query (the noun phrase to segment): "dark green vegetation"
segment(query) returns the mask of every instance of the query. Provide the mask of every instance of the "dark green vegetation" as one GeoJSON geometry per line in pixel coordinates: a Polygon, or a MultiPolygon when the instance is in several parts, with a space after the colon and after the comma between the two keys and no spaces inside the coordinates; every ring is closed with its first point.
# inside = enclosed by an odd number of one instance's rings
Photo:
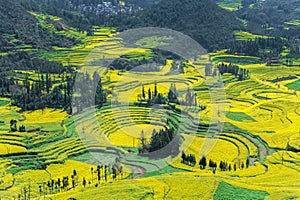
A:
{"type": "Polygon", "coordinates": [[[157,176],[164,174],[169,174],[177,172],[187,172],[187,170],[179,169],[180,168],[175,168],[171,166],[167,165],[169,166],[167,166],[163,168],[158,171],[157,170],[152,172],[148,172],[143,175],[142,177],[146,177],[157,176]]]}
{"type": "Polygon", "coordinates": [[[4,106],[8,104],[9,102],[4,100],[0,100],[0,106],[4,106]]]}
{"type": "Polygon", "coordinates": [[[284,34],[291,34],[295,36],[299,36],[299,31],[297,34],[297,28],[295,27],[288,31],[284,31],[284,23],[292,20],[299,19],[299,11],[296,10],[300,5],[299,0],[291,0],[287,2],[283,0],[268,0],[264,1],[252,0],[242,0],[242,7],[237,13],[239,17],[247,21],[247,26],[257,33],[258,32],[278,36],[284,34]],[[261,26],[263,24],[266,26],[261,26]]]}
{"type": "Polygon", "coordinates": [[[294,58],[300,58],[299,45],[300,47],[299,38],[300,38],[299,16],[300,0],[292,0],[288,2],[281,0],[268,0],[264,1],[256,0],[215,0],[219,6],[230,10],[243,22],[244,26],[249,32],[262,36],[263,38],[257,38],[253,40],[245,41],[238,41],[233,45],[228,47],[228,53],[237,53],[243,55],[259,56],[264,62],[269,62],[274,58],[281,58],[280,63],[288,65],[293,65],[294,58]]]}
{"type": "MultiPolygon", "coordinates": [[[[71,187],[74,191],[79,184],[78,175],[76,169],[74,169],[72,175],[70,176],[67,175],[62,177],[55,180],[51,179],[39,185],[39,194],[41,198],[43,195],[52,194],[56,194],[62,192],[68,191],[71,187]]],[[[82,183],[83,187],[89,186],[92,184],[96,186],[94,187],[99,187],[100,182],[104,182],[107,183],[109,178],[109,175],[112,174],[112,178],[114,182],[118,179],[116,178],[121,179],[123,175],[123,168],[118,161],[112,167],[110,167],[106,165],[98,165],[96,169],[92,167],[90,171],[92,175],[92,179],[84,177],[83,176],[82,183]]],[[[29,191],[30,189],[30,185],[28,189],[29,191]]],[[[24,195],[26,198],[26,193],[24,195]]]]}
{"type": "MultiPolygon", "coordinates": [[[[141,12],[137,13],[134,17],[128,16],[123,14],[115,16],[111,21],[113,26],[117,26],[121,30],[132,28],[143,27],[147,26],[162,27],[168,28],[182,32],[190,36],[210,51],[224,48],[228,49],[227,53],[235,54],[256,56],[261,58],[265,62],[271,61],[273,57],[279,57],[285,49],[289,53],[283,56],[284,64],[289,63],[289,60],[300,57],[299,46],[299,26],[295,26],[297,17],[297,13],[285,15],[282,12],[297,6],[297,2],[293,1],[287,5],[283,1],[278,4],[278,1],[269,0],[264,2],[247,0],[241,1],[241,9],[231,13],[228,11],[217,8],[215,4],[208,0],[202,1],[179,1],[162,0],[162,1],[141,12]],[[234,41],[233,30],[246,30],[250,32],[264,36],[263,38],[259,38],[247,41],[234,41]],[[209,11],[214,9],[214,13],[209,11]],[[275,21],[275,23],[270,22],[275,21]]],[[[221,2],[226,4],[231,3],[237,6],[238,2],[234,1],[221,2]]]]}
{"type": "Polygon", "coordinates": [[[286,85],[289,89],[300,91],[300,80],[297,80],[297,81],[290,83],[286,85]]]}
{"type": "Polygon", "coordinates": [[[124,0],[125,3],[129,4],[133,5],[131,4],[136,5],[142,7],[148,7],[154,4],[159,2],[161,0],[142,0],[144,1],[138,0],[124,0]]]}
{"type": "Polygon", "coordinates": [[[228,184],[224,182],[221,182],[218,187],[218,188],[214,197],[215,200],[221,200],[225,199],[238,200],[258,199],[260,200],[265,199],[266,196],[268,196],[268,193],[261,191],[250,190],[232,186],[233,185],[228,184]]]}
{"type": "MultiPolygon", "coordinates": [[[[216,66],[218,67],[219,72],[222,76],[225,73],[229,73],[233,75],[238,78],[239,81],[245,80],[249,78],[249,71],[246,69],[241,68],[238,66],[237,66],[230,64],[228,65],[223,63],[216,66]]],[[[214,72],[213,75],[216,76],[216,72],[214,72]]]]}
{"type": "Polygon", "coordinates": [[[181,59],[181,57],[177,55],[170,52],[165,51],[157,49],[150,49],[152,50],[148,53],[142,54],[141,53],[137,54],[132,53],[130,54],[121,55],[120,58],[116,59],[110,64],[109,68],[114,69],[121,70],[125,70],[129,71],[130,70],[144,72],[154,71],[158,71],[160,70],[158,64],[163,65],[165,65],[167,59],[177,60],[181,59]],[[154,66],[150,64],[155,63],[154,66]]]}
{"type": "MultiPolygon", "coordinates": [[[[233,15],[219,7],[212,0],[205,0],[199,1],[195,0],[191,1],[186,0],[182,1],[178,0],[167,0],[155,1],[151,0],[145,1],[128,0],[128,5],[134,5],[143,7],[147,7],[144,10],[136,12],[134,16],[125,12],[117,12],[113,11],[109,16],[100,12],[96,13],[88,9],[84,10],[79,9],[82,4],[93,7],[102,1],[97,0],[81,1],[77,1],[73,0],[69,1],[65,0],[59,1],[53,0],[46,3],[42,1],[32,0],[19,0],[26,9],[34,11],[39,11],[63,18],[69,25],[77,28],[81,31],[90,29],[92,25],[106,25],[118,27],[121,30],[133,28],[149,26],[154,27],[163,27],[173,29],[185,33],[193,38],[206,48],[212,50],[223,48],[228,44],[234,40],[233,31],[243,28],[242,23],[233,16],[233,15]]],[[[117,1],[111,1],[117,6],[117,1]]]]}
{"type": "Polygon", "coordinates": [[[290,45],[288,43],[288,42],[283,39],[279,38],[266,38],[268,39],[261,38],[257,38],[259,39],[244,41],[237,41],[227,52],[232,54],[237,53],[241,54],[242,55],[256,56],[261,58],[265,61],[269,58],[277,56],[284,50],[284,46],[290,45]]]}
{"type": "Polygon", "coordinates": [[[45,13],[49,14],[63,18],[65,22],[69,25],[78,29],[79,31],[88,30],[94,25],[102,25],[107,24],[111,15],[122,13],[128,13],[132,14],[140,10],[145,7],[148,7],[159,1],[157,0],[125,0],[125,6],[117,0],[105,0],[107,1],[99,0],[52,0],[48,1],[32,0],[18,0],[26,9],[32,11],[45,13]]]}
{"type": "MultiPolygon", "coordinates": [[[[117,12],[113,9],[108,17],[101,12],[89,11],[85,6],[90,6],[93,8],[102,1],[98,0],[80,1],[73,0],[69,1],[65,0],[61,1],[14,0],[9,3],[3,3],[4,10],[9,10],[12,8],[19,14],[12,20],[7,20],[7,25],[12,27],[16,24],[27,24],[18,28],[16,34],[14,31],[4,35],[2,48],[12,45],[23,51],[27,51],[35,48],[36,46],[47,47],[51,50],[52,46],[68,46],[80,41],[75,37],[68,38],[63,35],[58,35],[36,24],[37,20],[32,17],[26,10],[51,14],[62,18],[61,22],[49,18],[47,22],[53,25],[58,29],[65,29],[64,24],[77,28],[78,31],[87,31],[88,34],[92,34],[92,25],[105,25],[115,26],[120,30],[149,26],[170,28],[184,33],[190,36],[210,51],[224,48],[228,49],[228,53],[233,54],[258,56],[264,62],[270,62],[275,57],[280,62],[284,64],[292,65],[294,60],[300,58],[299,45],[299,26],[297,26],[299,1],[294,0],[286,4],[282,1],[269,0],[264,2],[252,0],[233,1],[235,0],[216,1],[225,5],[241,8],[238,11],[230,12],[218,7],[215,3],[210,0],[198,1],[194,0],[190,1],[173,1],[169,0],[155,1],[151,0],[143,2],[132,0],[124,1],[129,5],[147,7],[141,11],[136,10],[133,15],[129,15],[125,12],[117,12]],[[264,36],[250,41],[236,41],[233,32],[243,30],[264,36]],[[20,6],[14,6],[19,1],[25,9],[20,6]],[[20,35],[24,35],[29,38],[20,38],[20,35]],[[287,10],[290,11],[286,15],[282,13],[287,10]],[[4,9],[6,5],[9,9],[4,9]],[[24,21],[27,18],[31,20],[24,21]]],[[[141,63],[142,59],[135,60],[124,58],[117,61],[116,65],[126,69],[131,64],[136,65],[141,63]]],[[[117,1],[111,1],[113,6],[120,6],[117,1]]],[[[242,60],[234,60],[238,64],[247,62],[242,60]]],[[[1,55],[7,55],[6,49],[1,55]]],[[[250,64],[257,61],[249,60],[250,64]]],[[[221,61],[228,61],[225,58],[221,61]]]]}
{"type": "Polygon", "coordinates": [[[118,27],[122,30],[130,28],[145,27],[161,27],[168,28],[182,32],[190,36],[206,48],[210,50],[216,50],[224,47],[234,40],[233,30],[238,30],[242,28],[242,23],[238,20],[228,11],[222,9],[210,0],[205,0],[199,1],[195,0],[191,1],[187,0],[163,0],[138,14],[134,17],[123,15],[116,16],[112,21],[112,26],[118,27]]]}
{"type": "Polygon", "coordinates": [[[245,57],[229,56],[219,56],[213,59],[214,62],[221,62],[232,63],[241,65],[250,64],[254,64],[262,62],[260,58],[252,57],[248,58],[250,57],[245,57]]]}
{"type": "Polygon", "coordinates": [[[152,152],[160,149],[164,147],[170,143],[172,141],[175,134],[175,130],[171,128],[172,129],[168,129],[164,130],[162,129],[157,132],[156,130],[153,131],[152,136],[150,140],[149,148],[149,152],[152,152]]]}
{"type": "Polygon", "coordinates": [[[171,87],[169,88],[168,95],[166,96],[158,92],[158,86],[157,82],[154,82],[154,85],[153,92],[150,87],[147,92],[144,87],[143,85],[141,94],[139,94],[137,98],[139,103],[136,104],[151,106],[155,104],[166,104],[170,105],[170,103],[181,105],[198,108],[201,110],[205,110],[207,108],[204,106],[200,105],[199,106],[196,98],[196,94],[189,88],[184,92],[185,94],[185,98],[181,100],[178,99],[179,95],[176,88],[176,84],[175,83],[171,83],[171,87]]]}
{"type": "MultiPolygon", "coordinates": [[[[235,162],[232,167],[232,165],[227,163],[227,161],[220,161],[220,163],[218,164],[211,159],[208,161],[206,157],[207,156],[201,156],[203,157],[199,158],[199,168],[202,170],[206,169],[206,167],[210,167],[208,168],[215,174],[217,169],[219,168],[221,172],[222,171],[236,171],[237,169],[241,169],[248,168],[250,163],[250,161],[248,157],[245,163],[243,161],[239,162],[235,162]]],[[[195,155],[191,154],[187,155],[183,152],[182,151],[181,158],[181,162],[187,165],[191,166],[195,166],[195,165],[197,162],[195,155]]]]}
{"type": "Polygon", "coordinates": [[[49,30],[39,27],[34,17],[27,12],[24,8],[20,6],[18,1],[14,0],[10,1],[1,0],[0,2],[1,6],[0,11],[1,18],[0,29],[0,52],[15,53],[16,50],[21,51],[26,51],[39,48],[50,49],[52,45],[63,46],[69,46],[73,45],[77,41],[61,36],[53,35],[49,30]]]}
{"type": "Polygon", "coordinates": [[[242,112],[226,112],[226,117],[231,119],[237,121],[243,122],[245,120],[255,122],[255,120],[249,116],[242,112]]]}
{"type": "Polygon", "coordinates": [[[28,74],[23,76],[16,73],[6,73],[6,76],[0,77],[0,86],[1,96],[10,97],[12,101],[12,105],[16,105],[24,110],[30,110],[43,109],[47,107],[52,108],[62,108],[66,110],[70,113],[72,113],[72,106],[71,102],[73,99],[76,106],[76,112],[80,111],[83,109],[92,105],[101,105],[106,102],[106,98],[107,92],[102,89],[101,78],[99,74],[95,72],[92,79],[89,74],[79,73],[75,74],[72,68],[64,68],[61,66],[56,74],[52,74],[39,72],[39,77],[35,80],[30,78],[28,74]],[[89,98],[95,90],[95,102],[89,98]],[[75,88],[73,88],[75,79],[81,83],[77,84],[75,88]],[[73,94],[83,94],[79,97],[73,98],[73,94]],[[17,74],[17,78],[13,77],[17,74]],[[18,83],[22,81],[22,85],[18,83]]]}

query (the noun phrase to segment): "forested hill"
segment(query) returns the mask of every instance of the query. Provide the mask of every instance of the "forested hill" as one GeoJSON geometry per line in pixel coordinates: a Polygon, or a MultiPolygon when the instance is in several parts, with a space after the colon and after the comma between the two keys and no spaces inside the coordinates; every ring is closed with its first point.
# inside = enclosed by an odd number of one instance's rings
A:
{"type": "Polygon", "coordinates": [[[35,40],[34,36],[35,24],[34,18],[29,15],[24,9],[13,1],[0,0],[0,14],[1,18],[0,29],[0,51],[3,52],[14,48],[17,44],[24,43],[31,43],[33,44],[35,40]]]}
{"type": "Polygon", "coordinates": [[[80,30],[87,30],[93,25],[107,25],[117,27],[121,30],[132,28],[151,26],[154,27],[163,27],[168,28],[182,32],[190,36],[210,51],[227,47],[233,42],[234,38],[233,34],[234,30],[238,30],[243,29],[242,22],[235,17],[234,14],[217,6],[213,0],[149,0],[145,1],[133,0],[125,0],[125,6],[118,1],[108,0],[106,4],[101,0],[87,0],[89,1],[79,0],[16,0],[27,10],[45,13],[56,16],[61,17],[69,26],[77,28],[80,30]]]}
{"type": "Polygon", "coordinates": [[[36,19],[28,12],[15,0],[5,1],[7,0],[0,0],[0,14],[1,18],[0,29],[0,52],[8,52],[16,50],[24,49],[34,49],[38,48],[49,49],[52,45],[65,46],[69,46],[74,45],[75,41],[69,38],[65,38],[64,36],[58,36],[53,34],[48,30],[39,26],[36,19]]]}
{"type": "Polygon", "coordinates": [[[268,0],[264,1],[252,0],[243,0],[242,3],[242,7],[237,12],[238,15],[243,17],[248,20],[255,20],[259,23],[261,24],[265,24],[267,23],[271,26],[276,26],[281,25],[285,22],[297,19],[297,18],[300,19],[300,0],[288,0],[290,1],[282,0],[268,0]]]}
{"type": "Polygon", "coordinates": [[[124,29],[148,26],[168,28],[182,32],[190,36],[197,41],[203,46],[209,50],[217,50],[225,47],[234,40],[233,31],[238,30],[243,28],[242,23],[231,13],[219,7],[213,2],[210,0],[161,0],[160,2],[140,12],[134,16],[124,15],[119,15],[111,20],[111,25],[124,29]]]}
{"type": "Polygon", "coordinates": [[[144,8],[147,7],[148,7],[154,4],[159,2],[161,0],[124,0],[124,2],[126,2],[128,4],[133,4],[144,8]]]}
{"type": "Polygon", "coordinates": [[[300,15],[300,0],[268,0],[264,1],[254,0],[243,0],[241,9],[236,11],[236,15],[240,18],[246,21],[249,29],[253,32],[261,34],[266,34],[278,36],[283,37],[288,37],[295,36],[300,38],[300,31],[299,27],[300,15]]]}

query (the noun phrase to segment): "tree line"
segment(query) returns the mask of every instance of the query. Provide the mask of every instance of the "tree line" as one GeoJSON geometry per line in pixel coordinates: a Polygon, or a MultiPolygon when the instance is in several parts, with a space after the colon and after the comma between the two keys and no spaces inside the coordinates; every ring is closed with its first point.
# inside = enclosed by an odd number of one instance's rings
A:
{"type": "Polygon", "coordinates": [[[19,132],[26,132],[26,129],[24,125],[20,125],[18,129],[17,126],[17,120],[12,119],[11,121],[10,119],[10,128],[11,132],[15,132],[19,130],[19,132]]]}
{"type": "Polygon", "coordinates": [[[238,53],[241,55],[246,55],[259,57],[263,59],[266,62],[268,58],[273,57],[277,57],[282,52],[284,47],[287,43],[285,40],[279,37],[268,37],[266,38],[259,38],[252,40],[246,40],[236,41],[227,51],[227,53],[233,54],[238,53]]]}
{"type": "Polygon", "coordinates": [[[165,96],[161,93],[158,90],[158,85],[156,81],[155,80],[153,90],[149,87],[147,91],[146,90],[144,85],[142,85],[141,92],[142,93],[137,95],[137,101],[140,102],[146,102],[148,106],[149,105],[158,104],[167,104],[172,103],[193,107],[199,107],[200,109],[205,110],[206,108],[205,106],[201,105],[198,104],[197,100],[197,96],[195,92],[194,92],[189,88],[188,87],[184,94],[184,98],[179,99],[179,94],[177,90],[176,85],[175,83],[171,83],[167,96],[165,96]]]}
{"type": "MultiPolygon", "coordinates": [[[[83,176],[81,181],[80,179],[79,181],[79,175],[76,170],[75,168],[72,173],[71,176],[64,176],[61,178],[57,178],[56,180],[52,179],[48,181],[40,183],[38,183],[38,189],[40,197],[51,194],[55,194],[73,189],[74,190],[80,185],[81,185],[85,188],[89,186],[92,186],[97,187],[102,183],[106,183],[109,181],[109,177],[111,174],[112,181],[117,181],[117,180],[122,178],[123,176],[123,168],[118,159],[116,159],[116,163],[111,166],[111,167],[107,165],[98,165],[96,168],[92,167],[90,169],[90,177],[83,176]]],[[[26,196],[26,194],[24,195],[23,193],[22,197],[26,196]]],[[[28,193],[27,191],[27,195],[28,197],[28,193]]],[[[30,189],[30,184],[29,187],[30,189]]]]}
{"type": "MultiPolygon", "coordinates": [[[[233,165],[228,163],[227,161],[220,161],[219,164],[218,164],[211,159],[208,162],[206,156],[202,156],[199,160],[199,167],[201,170],[206,169],[207,166],[215,173],[218,168],[219,168],[220,171],[236,171],[237,169],[241,169],[248,168],[250,165],[250,160],[248,157],[245,162],[244,162],[240,160],[236,161],[233,165]]],[[[181,155],[181,162],[184,164],[191,166],[195,166],[196,162],[196,158],[195,155],[191,154],[188,155],[183,151],[181,155]]]]}
{"type": "Polygon", "coordinates": [[[0,76],[0,95],[3,97],[10,97],[12,105],[20,107],[23,111],[30,110],[43,109],[47,107],[50,108],[57,108],[64,109],[69,113],[73,112],[72,108],[75,106],[78,112],[89,106],[97,105],[101,106],[102,104],[106,103],[107,91],[103,89],[100,75],[96,71],[93,75],[92,79],[88,73],[76,73],[72,70],[68,70],[57,74],[35,72],[38,77],[36,80],[31,78],[28,74],[23,75],[24,79],[20,80],[18,76],[15,79],[13,75],[9,76],[0,76]],[[75,79],[84,84],[77,84],[75,88],[74,86],[75,79]],[[75,92],[77,96],[73,96],[75,92]]]}
{"type": "Polygon", "coordinates": [[[228,64],[220,63],[222,64],[218,64],[217,67],[219,71],[219,72],[222,76],[225,73],[229,73],[233,75],[238,78],[239,81],[245,80],[249,78],[249,70],[242,68],[236,65],[228,64]]]}

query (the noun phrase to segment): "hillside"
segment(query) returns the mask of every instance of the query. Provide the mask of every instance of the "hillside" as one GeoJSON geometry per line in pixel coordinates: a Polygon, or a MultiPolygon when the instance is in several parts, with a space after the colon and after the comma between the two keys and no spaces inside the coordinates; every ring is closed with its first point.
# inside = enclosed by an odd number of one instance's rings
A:
{"type": "Polygon", "coordinates": [[[17,0],[25,9],[30,11],[46,13],[52,15],[57,16],[63,19],[69,25],[76,28],[81,31],[85,30],[89,30],[93,25],[102,25],[106,23],[110,16],[122,13],[132,14],[142,9],[153,4],[153,0],[142,1],[130,0],[126,1],[110,0],[53,0],[44,1],[36,0],[17,0]]]}
{"type": "Polygon", "coordinates": [[[1,5],[0,10],[1,21],[0,26],[0,52],[8,52],[14,50],[27,50],[27,51],[38,48],[49,49],[52,45],[63,46],[69,46],[75,44],[75,40],[71,40],[66,38],[62,36],[57,36],[53,34],[48,30],[40,26],[35,18],[30,14],[21,6],[14,0],[10,1],[0,0],[1,5]]]}
{"type": "Polygon", "coordinates": [[[107,25],[116,27],[120,30],[141,27],[161,27],[168,28],[182,32],[190,36],[210,51],[216,50],[227,47],[232,43],[234,39],[233,32],[244,28],[241,21],[235,18],[234,14],[217,6],[212,0],[204,0],[200,1],[194,0],[174,0],[176,1],[169,0],[155,1],[151,0],[140,2],[142,1],[132,0],[125,1],[125,6],[112,0],[112,3],[104,3],[98,0],[84,1],[68,1],[64,0],[58,2],[54,0],[48,2],[33,0],[19,0],[24,7],[28,10],[36,11],[40,11],[63,18],[66,23],[81,30],[89,30],[92,25],[107,25]]]}
{"type": "Polygon", "coordinates": [[[300,110],[300,51],[298,5],[299,0],[292,0],[285,6],[284,1],[268,0],[47,0],[0,0],[0,199],[66,199],[70,200],[101,199],[193,199],[209,200],[288,199],[300,199],[300,136],[299,132],[300,110]],[[207,49],[207,53],[199,48],[198,52],[183,34],[166,33],[162,36],[147,30],[143,35],[138,31],[129,29],[148,26],[166,27],[189,35],[207,49]],[[174,50],[162,49],[161,46],[172,46],[174,50]],[[287,12],[287,8],[294,10],[287,12]]]}
{"type": "Polygon", "coordinates": [[[248,28],[257,33],[266,33],[272,35],[283,36],[283,37],[287,35],[299,37],[299,24],[300,16],[299,18],[300,8],[300,0],[292,0],[288,1],[280,0],[269,0],[263,1],[243,0],[242,3],[242,8],[236,12],[237,16],[244,20],[247,24],[248,28]]]}
{"type": "Polygon", "coordinates": [[[206,48],[210,50],[215,50],[223,48],[234,40],[233,31],[238,30],[243,28],[242,23],[233,16],[230,12],[223,9],[218,6],[213,2],[209,0],[204,0],[200,1],[196,0],[163,0],[158,3],[150,7],[135,15],[134,17],[123,15],[116,16],[112,21],[112,25],[120,28],[121,29],[125,29],[141,27],[152,27],[150,26],[168,28],[182,32],[190,36],[206,48]]]}
{"type": "Polygon", "coordinates": [[[161,0],[125,0],[124,2],[128,4],[131,4],[136,5],[142,7],[148,7],[154,4],[159,2],[161,0]]]}

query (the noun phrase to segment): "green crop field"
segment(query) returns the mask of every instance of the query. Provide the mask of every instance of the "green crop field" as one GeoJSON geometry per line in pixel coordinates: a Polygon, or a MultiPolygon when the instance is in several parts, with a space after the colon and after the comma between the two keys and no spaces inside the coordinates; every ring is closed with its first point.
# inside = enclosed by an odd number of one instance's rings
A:
{"type": "Polygon", "coordinates": [[[218,188],[214,197],[214,199],[218,200],[221,199],[234,199],[238,200],[255,199],[265,199],[266,195],[267,196],[269,195],[265,192],[264,192],[249,190],[241,188],[234,187],[224,182],[221,182],[218,187],[218,188]]]}
{"type": "Polygon", "coordinates": [[[298,80],[296,81],[295,81],[286,85],[286,87],[288,87],[290,89],[300,91],[300,81],[298,80]]]}
{"type": "Polygon", "coordinates": [[[223,1],[219,1],[217,4],[221,7],[227,10],[231,11],[235,11],[240,9],[241,7],[242,9],[242,1],[240,0],[221,0],[223,1]]]}
{"type": "Polygon", "coordinates": [[[244,113],[238,112],[227,112],[226,115],[226,117],[230,118],[230,119],[242,122],[242,121],[247,120],[251,121],[255,121],[254,119],[248,116],[244,113]]]}
{"type": "Polygon", "coordinates": [[[295,26],[300,26],[300,20],[295,20],[291,21],[285,22],[285,24],[295,26]]]}
{"type": "Polygon", "coordinates": [[[240,31],[236,31],[235,34],[236,39],[239,40],[254,40],[258,38],[262,38],[264,39],[268,38],[268,36],[264,36],[250,33],[248,32],[240,31]]]}

